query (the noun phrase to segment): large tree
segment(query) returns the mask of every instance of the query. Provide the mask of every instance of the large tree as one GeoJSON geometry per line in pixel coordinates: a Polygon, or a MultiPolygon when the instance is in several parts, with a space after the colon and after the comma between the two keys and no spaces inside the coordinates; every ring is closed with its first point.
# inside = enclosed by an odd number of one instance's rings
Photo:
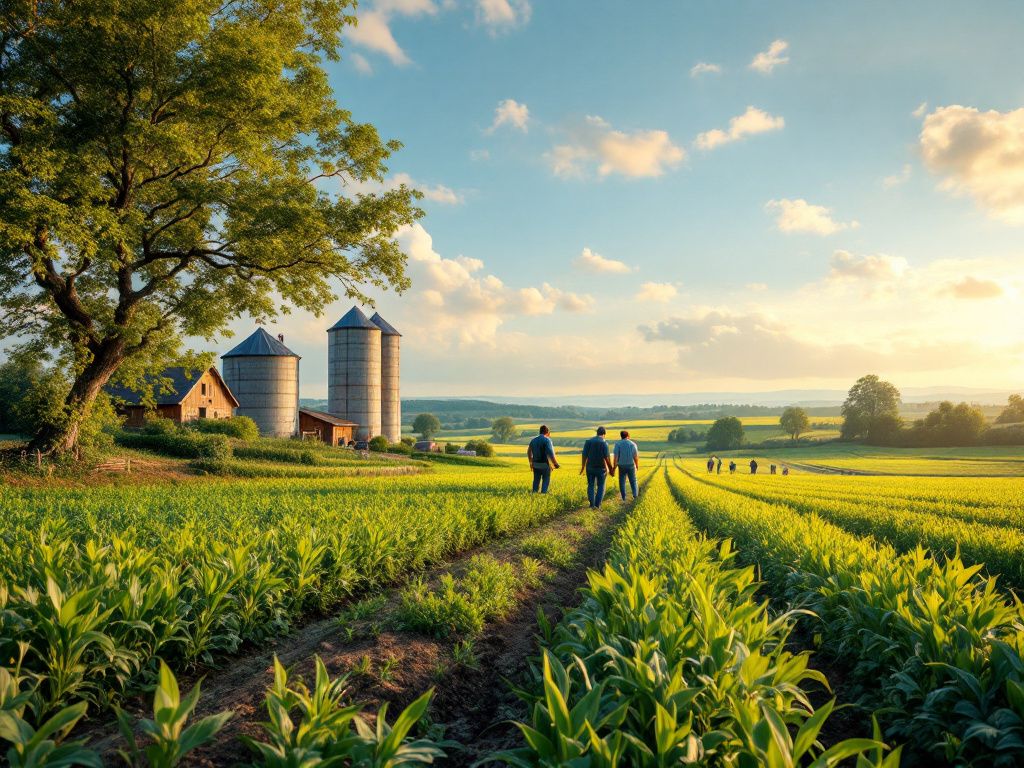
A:
{"type": "Polygon", "coordinates": [[[872,374],[863,376],[852,386],[842,407],[843,422],[840,435],[847,440],[865,436],[869,441],[875,442],[888,439],[894,431],[898,432],[900,427],[899,408],[901,398],[899,390],[892,384],[872,374]]]}
{"type": "Polygon", "coordinates": [[[381,139],[372,125],[358,123],[337,104],[321,62],[339,56],[340,36],[355,0],[7,0],[0,8],[0,333],[52,357],[70,373],[62,420],[39,430],[34,446],[59,451],[74,447],[80,426],[98,393],[113,377],[129,385],[178,357],[183,336],[210,338],[241,314],[261,322],[292,306],[317,312],[340,294],[362,301],[364,286],[406,288],[405,258],[393,237],[397,229],[419,217],[415,192],[404,187],[375,195],[343,195],[346,180],[383,179],[386,158],[401,145],[381,139]]]}
{"type": "Polygon", "coordinates": [[[716,420],[709,429],[706,435],[706,449],[710,451],[723,450],[733,450],[741,447],[744,440],[744,430],[741,420],[735,417],[724,417],[716,420]]]}
{"type": "Polygon", "coordinates": [[[423,440],[430,440],[441,431],[441,422],[434,414],[428,413],[419,413],[414,420],[412,426],[414,432],[420,434],[423,440]]]}
{"type": "Polygon", "coordinates": [[[794,440],[799,439],[800,435],[805,432],[810,428],[809,418],[806,412],[803,408],[795,406],[791,406],[784,409],[779,421],[782,429],[794,440]]]}
{"type": "Polygon", "coordinates": [[[518,432],[514,421],[511,417],[505,416],[494,420],[491,425],[491,431],[493,440],[499,443],[508,443],[515,438],[518,432]]]}

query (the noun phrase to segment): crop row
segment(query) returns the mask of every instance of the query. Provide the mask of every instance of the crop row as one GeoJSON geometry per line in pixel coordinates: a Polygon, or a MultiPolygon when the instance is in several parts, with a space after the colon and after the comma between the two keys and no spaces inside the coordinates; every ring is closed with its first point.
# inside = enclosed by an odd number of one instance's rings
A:
{"type": "MultiPolygon", "coordinates": [[[[859,500],[844,500],[836,498],[804,498],[787,492],[782,482],[763,487],[744,481],[726,486],[719,478],[708,481],[736,494],[772,503],[784,504],[803,514],[816,514],[855,534],[884,538],[901,551],[909,551],[923,545],[937,553],[954,554],[958,552],[968,563],[983,565],[989,573],[997,575],[1014,587],[1024,587],[1024,562],[1019,554],[1024,550],[1024,531],[962,519],[953,515],[937,514],[918,508],[909,508],[892,498],[883,505],[869,497],[859,500]]],[[[699,474],[696,479],[704,481],[699,474]]]]}
{"type": "Polygon", "coordinates": [[[525,745],[496,756],[510,765],[662,766],[685,763],[711,765],[832,766],[857,754],[860,765],[898,765],[899,751],[887,753],[876,739],[849,739],[825,749],[817,739],[835,701],[813,710],[806,686],[828,685],[821,674],[808,667],[809,654],[784,650],[794,619],[789,613],[774,618],[755,596],[758,587],[752,567],[733,567],[731,545],[702,539],[672,498],[663,473],[658,472],[616,536],[609,561],[601,572],[591,572],[583,603],[554,628],[542,623],[547,646],[530,688],[520,694],[532,708],[529,720],[518,724],[525,745]]]}
{"type": "Polygon", "coordinates": [[[524,495],[508,472],[468,472],[406,477],[400,485],[380,479],[308,482],[301,489],[278,482],[236,484],[202,483],[183,488],[106,489],[70,494],[80,501],[25,508],[26,497],[15,495],[0,502],[15,514],[0,517],[0,658],[16,658],[19,644],[28,648],[23,669],[39,678],[40,716],[83,700],[103,707],[155,672],[158,657],[179,668],[213,661],[243,644],[284,632],[302,614],[325,609],[354,593],[392,582],[435,561],[498,536],[529,527],[581,503],[579,490],[534,499],[524,495]]]}
{"type": "Polygon", "coordinates": [[[979,577],[980,566],[966,566],[958,557],[936,558],[921,547],[902,554],[889,545],[853,535],[815,514],[798,515],[791,507],[759,501],[697,481],[680,471],[670,476],[677,499],[701,528],[716,536],[732,537],[745,561],[757,564],[774,594],[792,604],[805,606],[818,615],[812,626],[825,651],[850,668],[868,703],[881,708],[888,738],[907,745],[907,755],[929,765],[942,760],[975,766],[1015,765],[1024,759],[1024,608],[996,589],[995,579],[979,577]]]}

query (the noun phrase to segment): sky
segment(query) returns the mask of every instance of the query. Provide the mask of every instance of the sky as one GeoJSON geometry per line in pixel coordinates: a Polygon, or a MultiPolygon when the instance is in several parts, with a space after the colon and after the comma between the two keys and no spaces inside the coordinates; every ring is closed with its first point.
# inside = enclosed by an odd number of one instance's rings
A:
{"type": "MultiPolygon", "coordinates": [[[[1020,388],[1024,373],[1021,301],[1024,285],[1024,3],[1014,2],[611,2],[588,0],[367,0],[358,7],[359,26],[346,32],[342,61],[327,64],[338,103],[405,147],[391,158],[385,186],[407,183],[424,191],[425,218],[400,233],[413,286],[402,295],[372,292],[378,311],[402,332],[402,396],[556,396],[847,387],[861,374],[875,372],[901,386],[1020,388]]],[[[341,299],[317,317],[297,311],[270,325],[302,358],[302,397],[326,394],[326,331],[352,304],[341,299]]],[[[244,317],[214,347],[221,354],[254,329],[244,317]]],[[[347,196],[382,188],[349,183],[335,190],[347,196]]]]}

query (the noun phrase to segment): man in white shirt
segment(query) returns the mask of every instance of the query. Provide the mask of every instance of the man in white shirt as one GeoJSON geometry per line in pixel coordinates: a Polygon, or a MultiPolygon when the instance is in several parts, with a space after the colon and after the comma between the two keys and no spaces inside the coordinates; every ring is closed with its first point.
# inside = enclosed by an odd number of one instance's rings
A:
{"type": "Polygon", "coordinates": [[[619,474],[619,487],[622,500],[626,501],[626,482],[628,478],[632,494],[632,499],[636,499],[638,494],[637,473],[639,466],[639,453],[637,445],[629,438],[629,432],[623,429],[620,433],[620,440],[616,444],[614,450],[615,467],[619,474]]]}

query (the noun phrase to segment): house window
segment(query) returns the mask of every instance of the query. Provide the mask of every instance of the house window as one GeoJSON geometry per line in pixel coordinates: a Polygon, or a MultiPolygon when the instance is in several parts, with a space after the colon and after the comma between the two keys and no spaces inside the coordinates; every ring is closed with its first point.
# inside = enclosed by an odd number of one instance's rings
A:
{"type": "Polygon", "coordinates": [[[205,396],[207,393],[207,387],[206,383],[202,383],[201,386],[201,395],[205,396]]]}
{"type": "Polygon", "coordinates": [[[206,418],[207,414],[207,410],[205,407],[201,407],[198,409],[199,413],[199,418],[204,419],[206,418]]]}

